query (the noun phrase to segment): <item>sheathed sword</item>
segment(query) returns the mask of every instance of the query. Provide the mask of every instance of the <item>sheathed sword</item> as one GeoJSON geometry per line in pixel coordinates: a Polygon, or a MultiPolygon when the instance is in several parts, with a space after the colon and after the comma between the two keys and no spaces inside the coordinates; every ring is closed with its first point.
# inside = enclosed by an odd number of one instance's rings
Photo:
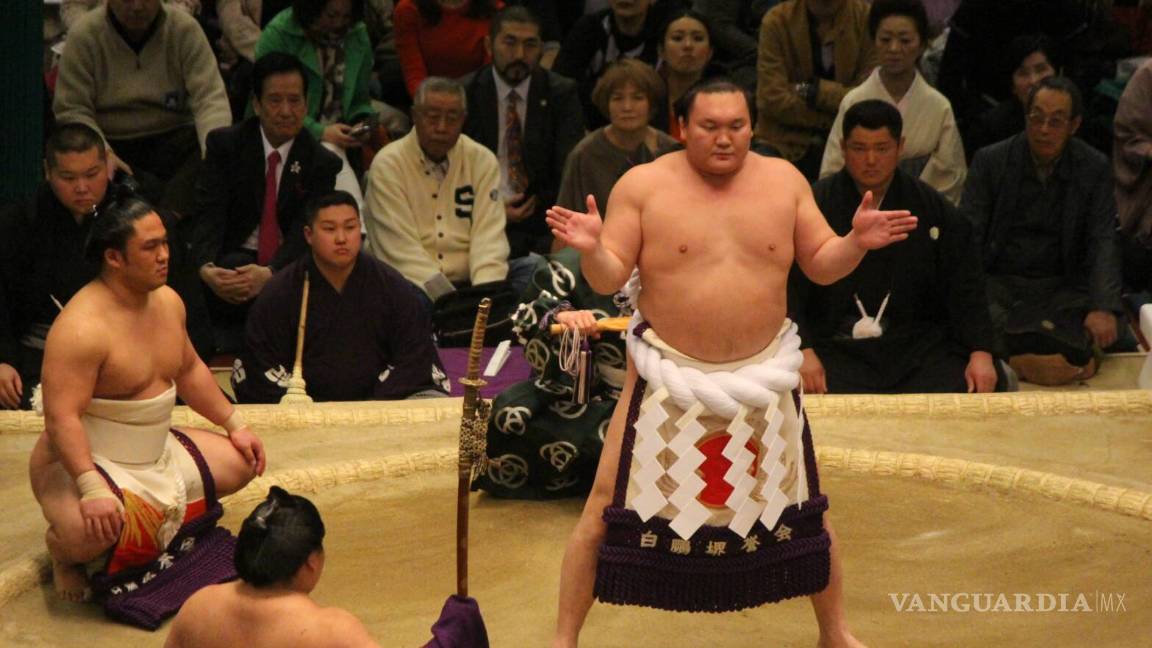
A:
{"type": "Polygon", "coordinates": [[[457,594],[462,597],[468,596],[468,551],[469,499],[472,481],[486,465],[486,436],[490,405],[480,396],[480,388],[487,383],[480,376],[480,362],[491,299],[485,298],[480,302],[474,325],[469,353],[466,377],[460,380],[465,389],[460,435],[458,471],[457,526],[457,594]]]}

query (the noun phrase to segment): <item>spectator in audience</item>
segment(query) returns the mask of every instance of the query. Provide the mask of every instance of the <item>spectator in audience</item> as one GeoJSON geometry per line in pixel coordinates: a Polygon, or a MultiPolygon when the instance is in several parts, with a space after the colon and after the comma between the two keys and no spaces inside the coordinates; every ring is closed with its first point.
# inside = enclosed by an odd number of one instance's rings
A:
{"type": "MultiPolygon", "coordinates": [[[[104,6],[106,0],[60,0],[59,16],[66,32],[70,30],[88,12],[95,8],[104,6]]],[[[201,0],[164,0],[165,6],[184,11],[189,14],[195,16],[201,12],[201,0]]]]}
{"type": "Polygon", "coordinates": [[[585,125],[590,129],[605,125],[604,118],[595,105],[591,95],[597,81],[608,65],[621,58],[635,58],[654,66],[658,59],[658,48],[661,38],[660,28],[672,5],[679,5],[678,0],[666,0],[659,4],[653,4],[653,0],[611,0],[610,8],[582,16],[566,36],[552,70],[577,81],[584,110],[585,125]]]}
{"type": "Polygon", "coordinates": [[[257,299],[247,320],[245,347],[233,368],[232,383],[237,399],[243,403],[277,403],[285,393],[295,359],[304,281],[309,285],[302,368],[308,394],[316,401],[394,400],[415,397],[447,395],[448,381],[434,346],[430,318],[411,284],[390,266],[362,252],[360,219],[355,200],[346,192],[338,191],[317,197],[305,209],[304,235],[311,251],[277,273],[257,299]]]}
{"type": "Polygon", "coordinates": [[[1124,261],[1124,277],[1128,284],[1139,290],[1152,290],[1152,62],[1145,62],[1132,76],[1120,100],[1114,121],[1113,171],[1115,179],[1115,196],[1118,210],[1124,261]]]}
{"type": "Polygon", "coordinates": [[[395,4],[393,0],[366,0],[365,9],[365,22],[373,48],[374,59],[373,74],[373,96],[396,108],[406,111],[410,106],[411,100],[405,86],[402,69],[396,45],[396,38],[393,19],[395,4]]]}
{"type": "Polygon", "coordinates": [[[260,0],[216,0],[217,20],[221,35],[216,42],[218,59],[227,90],[234,120],[239,121],[243,119],[247,101],[252,93],[251,84],[251,75],[255,57],[255,49],[266,21],[262,20],[265,8],[270,4],[260,0]]]}
{"type": "Polygon", "coordinates": [[[271,486],[267,496],[242,523],[236,543],[234,562],[240,580],[208,586],[200,590],[185,602],[171,625],[164,648],[217,648],[228,646],[296,648],[300,646],[328,645],[367,648],[379,648],[358,618],[341,608],[320,606],[309,596],[320,580],[325,564],[325,526],[314,504],[306,498],[291,494],[277,486],[271,486]]]}
{"type": "Polygon", "coordinates": [[[793,163],[810,180],[816,178],[831,125],[846,93],[867,78],[876,62],[876,54],[869,37],[867,21],[869,6],[864,0],[787,0],[773,8],[765,15],[760,31],[758,66],[757,105],[760,117],[756,126],[756,138],[793,163]]]}
{"type": "Polygon", "coordinates": [[[806,393],[874,393],[991,392],[998,383],[993,354],[994,336],[988,311],[981,266],[971,226],[951,203],[932,187],[900,167],[904,143],[902,114],[888,101],[867,98],[848,107],[840,124],[844,168],[813,186],[815,201],[837,235],[847,234],[862,197],[871,192],[873,203],[888,209],[908,210],[920,219],[906,241],[869,253],[850,275],[826,287],[814,283],[795,268],[790,276],[789,309],[800,329],[804,359],[800,371],[806,393]]]}
{"type": "Polygon", "coordinates": [[[880,99],[895,105],[902,116],[904,139],[901,156],[901,168],[934,188],[954,204],[959,202],[967,169],[962,143],[948,100],[928,84],[918,71],[918,64],[927,44],[928,18],[921,0],[874,0],[869,15],[869,28],[880,64],[861,85],[849,91],[842,101],[826,145],[820,172],[822,178],[839,171],[844,165],[840,123],[846,111],[855,104],[866,99],[880,99]]]}
{"type": "Polygon", "coordinates": [[[244,117],[246,107],[252,93],[251,80],[252,67],[256,58],[256,47],[264,27],[276,14],[292,5],[290,0],[216,0],[215,8],[220,37],[216,41],[218,57],[232,107],[235,121],[241,121],[244,117]]]}
{"type": "Polygon", "coordinates": [[[264,24],[264,2],[260,0],[216,0],[216,9],[221,35],[219,46],[219,56],[222,67],[232,67],[240,61],[246,61],[249,66],[253,64],[256,57],[255,52],[264,24]]]}
{"type": "Polygon", "coordinates": [[[574,210],[585,211],[587,196],[592,195],[603,214],[607,206],[609,194],[618,179],[631,167],[648,162],[680,146],[678,142],[649,124],[655,109],[663,100],[663,84],[651,66],[637,60],[625,59],[611,65],[597,81],[592,99],[610,124],[590,133],[579,142],[567,159],[557,201],[557,205],[574,210]]]}
{"type": "Polygon", "coordinates": [[[359,178],[358,156],[348,154],[347,149],[358,149],[370,138],[376,115],[370,101],[369,89],[373,64],[372,49],[364,21],[364,0],[292,0],[292,6],[274,17],[266,26],[256,47],[257,59],[270,52],[283,52],[297,58],[305,67],[307,83],[307,111],[303,126],[327,148],[341,157],[343,163],[335,187],[347,191],[362,204],[363,200],[359,178]]]}
{"type": "Polygon", "coordinates": [[[304,128],[308,79],[302,62],[289,55],[275,51],[260,58],[254,67],[252,104],[256,115],[238,124],[210,133],[206,158],[197,183],[193,259],[206,294],[220,352],[235,353],[242,347],[244,324],[250,305],[273,275],[298,258],[304,251],[302,206],[309,198],[332,190],[341,162],[304,128]]]}
{"type": "Polygon", "coordinates": [[[158,0],[109,0],[107,7],[91,11],[81,18],[71,31],[59,68],[54,107],[57,121],[83,123],[97,130],[105,138],[110,162],[138,176],[143,187],[160,205],[185,214],[191,203],[191,189],[208,132],[231,123],[231,113],[216,59],[200,25],[186,12],[169,10],[158,0]]]}
{"type": "Polygon", "coordinates": [[[924,0],[924,4],[927,14],[929,26],[928,31],[924,38],[930,40],[941,33],[948,27],[949,21],[962,0],[924,0]]]}
{"type": "Polygon", "coordinates": [[[571,12],[573,3],[562,0],[508,0],[504,6],[521,6],[529,10],[538,19],[540,26],[540,34],[542,42],[540,61],[539,65],[546,69],[551,69],[564,36],[568,31],[564,24],[563,14],[565,9],[571,12]]]}
{"type": "Polygon", "coordinates": [[[463,86],[456,81],[440,77],[427,77],[414,96],[412,132],[382,149],[375,158],[367,177],[368,232],[372,253],[399,271],[427,296],[427,305],[460,286],[501,281],[507,279],[509,247],[505,233],[505,215],[500,193],[500,164],[491,151],[462,133],[468,105],[463,86]]]}
{"type": "Polygon", "coordinates": [[[430,76],[458,78],[476,70],[490,62],[490,55],[484,44],[489,34],[489,23],[494,12],[504,4],[498,0],[398,0],[394,17],[397,48],[406,86],[410,94],[414,94],[423,80],[430,76]]]}
{"type": "MultiPolygon", "coordinates": [[[[27,408],[33,388],[39,383],[46,335],[57,314],[78,290],[98,275],[100,266],[85,259],[84,248],[96,213],[106,204],[113,189],[121,193],[131,193],[133,182],[125,173],[118,174],[115,182],[109,183],[106,147],[100,135],[86,124],[59,124],[46,141],[44,165],[46,180],[32,198],[0,208],[0,409],[27,408]]],[[[210,352],[210,341],[195,308],[189,308],[189,330],[199,353],[210,352]]],[[[180,273],[184,267],[173,264],[169,277],[170,285],[181,288],[181,298],[195,307],[203,304],[183,290],[186,283],[180,273]]]]}
{"type": "Polygon", "coordinates": [[[551,255],[547,264],[538,270],[512,321],[533,371],[533,378],[511,386],[495,398],[487,430],[489,469],[478,478],[474,487],[501,497],[543,499],[585,495],[592,484],[603,443],[602,438],[622,388],[625,369],[625,343],[619,334],[597,334],[595,321],[605,317],[631,316],[632,310],[623,295],[604,296],[593,291],[581,274],[579,254],[569,247],[551,255]],[[576,402],[577,378],[563,368],[562,354],[570,349],[560,336],[549,333],[551,324],[560,324],[570,331],[577,330],[588,340],[591,360],[582,402],[576,402]]]}
{"type": "MultiPolygon", "coordinates": [[[[535,12],[542,20],[543,37],[547,40],[555,39],[557,47],[583,16],[593,14],[610,8],[610,0],[512,0],[507,4],[520,4],[526,6],[535,12]]],[[[652,0],[657,3],[662,0],[652,0]]]]}
{"type": "Polygon", "coordinates": [[[1019,35],[1034,33],[1046,34],[1063,52],[1068,46],[1070,36],[1086,29],[1086,16],[1090,14],[1089,3],[1077,0],[962,0],[950,20],[950,29],[936,86],[950,101],[962,131],[966,131],[972,119],[1000,101],[1010,98],[1010,87],[1001,81],[1011,76],[1020,63],[1020,59],[1009,56],[1008,46],[1019,35]]]}
{"type": "Polygon", "coordinates": [[[974,117],[964,135],[965,150],[969,160],[981,148],[1014,136],[1020,132],[1025,122],[1024,108],[1031,90],[1041,79],[1055,75],[1058,67],[1057,51],[1054,43],[1047,35],[1035,33],[1018,36],[1006,48],[1006,59],[1012,68],[1003,75],[1003,85],[1010,85],[1011,95],[974,117]]]}
{"type": "Polygon", "coordinates": [[[564,165],[569,153],[583,135],[581,109],[574,81],[540,68],[541,41],[539,20],[522,6],[512,6],[499,11],[492,20],[492,36],[485,41],[494,63],[461,80],[467,89],[469,114],[463,132],[497,154],[501,171],[501,194],[507,222],[507,234],[512,259],[522,259],[531,253],[546,253],[551,249],[552,237],[543,213],[555,203],[564,165]]]}
{"type": "Polygon", "coordinates": [[[962,199],[962,209],[974,225],[981,248],[993,321],[1013,367],[1023,380],[1040,384],[1060,384],[1092,376],[1097,366],[1093,348],[1107,349],[1117,338],[1117,313],[1122,311],[1120,296],[1120,260],[1116,239],[1116,211],[1109,163],[1104,156],[1074,136],[1082,117],[1082,99],[1076,85],[1062,77],[1047,77],[1032,89],[1026,107],[1026,131],[976,152],[962,199]]]}
{"type": "Polygon", "coordinates": [[[757,82],[758,33],[764,16],[768,10],[778,4],[780,0],[696,0],[693,7],[708,19],[717,60],[731,78],[755,94],[757,82]]]}
{"type": "Polygon", "coordinates": [[[0,209],[0,409],[28,408],[32,390],[39,381],[45,341],[49,328],[62,307],[76,291],[97,276],[100,267],[85,260],[83,249],[92,224],[92,214],[105,200],[109,184],[105,145],[96,131],[83,124],[61,124],[47,140],[44,163],[46,179],[32,199],[0,209]]]}
{"type": "Polygon", "coordinates": [[[708,73],[713,55],[711,29],[706,19],[698,12],[691,9],[682,9],[671,14],[661,30],[662,38],[659,48],[661,62],[658,70],[664,82],[667,93],[666,99],[657,105],[653,125],[669,134],[678,141],[683,141],[678,120],[675,115],[674,105],[686,91],[708,73]]]}

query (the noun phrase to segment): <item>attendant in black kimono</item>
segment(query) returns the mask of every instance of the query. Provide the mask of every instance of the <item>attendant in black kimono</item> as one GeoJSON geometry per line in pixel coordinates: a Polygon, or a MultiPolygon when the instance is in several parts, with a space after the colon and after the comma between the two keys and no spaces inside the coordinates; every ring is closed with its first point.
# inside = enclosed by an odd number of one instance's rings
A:
{"type": "Polygon", "coordinates": [[[300,308],[306,274],[310,285],[303,355],[303,375],[308,393],[315,401],[389,400],[446,395],[449,385],[433,343],[430,319],[412,286],[393,268],[361,251],[361,224],[355,200],[347,192],[337,191],[321,197],[305,209],[305,238],[312,251],[275,274],[255,301],[247,319],[245,349],[233,367],[232,384],[238,400],[244,403],[277,403],[286,390],[295,359],[300,308]]]}
{"type": "Polygon", "coordinates": [[[999,382],[992,354],[994,342],[980,262],[970,226],[954,207],[934,189],[898,168],[903,124],[898,110],[886,102],[868,99],[847,110],[843,123],[845,169],[818,182],[813,189],[815,200],[831,226],[840,236],[848,234],[863,192],[870,191],[882,208],[908,210],[920,220],[908,239],[884,249],[870,251],[850,275],[828,286],[815,285],[794,268],[790,277],[789,308],[799,327],[805,359],[801,371],[807,393],[991,392],[999,382]]]}
{"type": "MultiPolygon", "coordinates": [[[[104,142],[98,133],[86,124],[59,124],[46,142],[45,161],[46,181],[27,199],[0,208],[0,409],[29,408],[33,388],[39,383],[44,344],[48,330],[61,309],[76,292],[99,274],[99,265],[84,258],[84,248],[94,217],[111,192],[131,192],[135,184],[123,175],[114,183],[109,183],[104,142]]],[[[173,237],[169,284],[189,303],[188,284],[191,276],[180,262],[180,247],[173,237]]],[[[206,348],[201,335],[207,326],[196,326],[198,311],[189,307],[189,332],[199,352],[206,348]]]]}

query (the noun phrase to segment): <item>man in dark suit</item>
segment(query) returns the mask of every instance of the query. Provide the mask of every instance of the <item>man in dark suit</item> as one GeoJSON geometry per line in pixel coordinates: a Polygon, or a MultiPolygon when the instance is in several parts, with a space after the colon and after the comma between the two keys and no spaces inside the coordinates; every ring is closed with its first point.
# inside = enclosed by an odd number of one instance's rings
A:
{"type": "Polygon", "coordinates": [[[232,126],[215,130],[208,135],[205,161],[197,184],[194,234],[192,252],[201,279],[205,285],[219,352],[234,353],[240,349],[247,308],[274,272],[294,261],[307,249],[303,236],[302,206],[313,196],[332,191],[342,161],[322,147],[302,126],[307,111],[305,74],[301,62],[289,55],[273,52],[256,61],[253,72],[253,105],[256,116],[232,126]]]}
{"type": "MultiPolygon", "coordinates": [[[[575,82],[539,67],[542,44],[540,23],[537,17],[523,6],[509,6],[493,17],[486,43],[494,62],[460,80],[467,90],[468,107],[464,133],[496,153],[501,165],[501,191],[504,199],[511,259],[523,258],[531,252],[546,253],[550,251],[552,238],[543,214],[555,201],[566,156],[583,135],[583,121],[575,82]]],[[[513,262],[510,274],[516,274],[513,262]]]]}
{"type": "Polygon", "coordinates": [[[979,150],[974,157],[960,206],[973,225],[981,250],[993,325],[1002,338],[1010,364],[1023,381],[1053,386],[1092,377],[1097,367],[1096,349],[1108,349],[1118,340],[1118,316],[1123,314],[1121,295],[1121,263],[1117,242],[1114,184],[1108,159],[1074,135],[1082,121],[1083,103],[1077,86],[1064,77],[1047,77],[1033,87],[1025,107],[1025,132],[979,150]]]}

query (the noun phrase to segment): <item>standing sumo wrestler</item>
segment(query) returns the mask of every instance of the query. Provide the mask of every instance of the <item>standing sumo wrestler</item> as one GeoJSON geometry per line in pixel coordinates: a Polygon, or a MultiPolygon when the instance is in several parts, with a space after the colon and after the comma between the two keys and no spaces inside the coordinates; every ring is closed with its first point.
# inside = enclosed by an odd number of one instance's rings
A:
{"type": "Polygon", "coordinates": [[[614,187],[603,224],[593,199],[586,214],[556,207],[548,213],[554,235],[581,253],[581,267],[591,287],[605,295],[622,288],[637,267],[639,284],[633,292],[636,309],[627,337],[629,364],[624,389],[610,424],[593,489],[564,556],[555,646],[574,646],[593,599],[687,611],[736,610],[800,595],[811,595],[823,646],[859,646],[843,618],[841,573],[835,536],[824,514],[828,500],[820,494],[811,439],[799,396],[801,354],[795,325],[786,319],[786,280],[793,261],[816,283],[829,284],[847,275],[869,251],[906,238],[917,222],[907,211],[876,211],[867,192],[847,236],[837,237],[819,211],[805,178],[788,162],[748,154],[755,116],[749,94],[728,80],[712,79],[691,88],[676,105],[687,149],[630,169],[614,187]]]}

